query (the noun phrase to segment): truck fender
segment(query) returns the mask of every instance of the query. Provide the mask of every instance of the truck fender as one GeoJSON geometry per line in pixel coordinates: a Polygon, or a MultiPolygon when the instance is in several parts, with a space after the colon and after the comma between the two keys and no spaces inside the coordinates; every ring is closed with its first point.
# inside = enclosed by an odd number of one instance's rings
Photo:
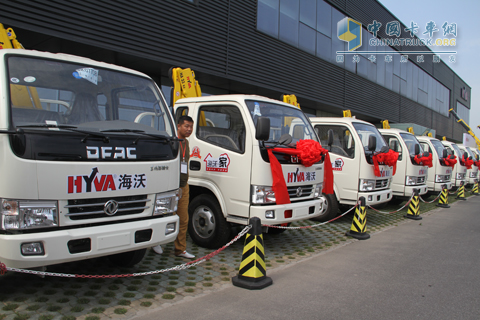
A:
{"type": "Polygon", "coordinates": [[[195,196],[199,194],[206,193],[205,189],[215,196],[219,204],[223,214],[225,218],[226,216],[226,204],[223,197],[221,192],[217,185],[208,181],[202,179],[198,179],[192,178],[190,177],[188,182],[189,186],[193,187],[197,190],[193,194],[190,190],[191,195],[191,199],[194,194],[195,194],[195,196]],[[204,189],[204,191],[201,190],[204,189]]]}

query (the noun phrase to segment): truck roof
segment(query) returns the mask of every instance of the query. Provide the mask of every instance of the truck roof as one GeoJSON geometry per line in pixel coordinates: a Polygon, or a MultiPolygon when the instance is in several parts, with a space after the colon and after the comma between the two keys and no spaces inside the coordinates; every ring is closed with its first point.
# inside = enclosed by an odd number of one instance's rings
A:
{"type": "Polygon", "coordinates": [[[369,122],[351,117],[311,117],[309,118],[312,123],[362,123],[374,126],[369,122]]]}
{"type": "Polygon", "coordinates": [[[150,78],[149,76],[141,72],[135,70],[104,62],[97,61],[92,59],[74,55],[71,54],[46,52],[34,50],[18,49],[2,49],[0,52],[0,56],[4,56],[8,54],[22,55],[23,56],[38,57],[50,59],[58,59],[74,63],[83,63],[100,67],[136,74],[145,77],[150,78]]]}
{"type": "Polygon", "coordinates": [[[400,129],[396,128],[391,128],[387,129],[379,128],[381,129],[377,129],[382,133],[393,132],[400,134],[400,133],[404,133],[411,134],[410,132],[400,129]]]}
{"type": "Polygon", "coordinates": [[[440,141],[440,140],[434,137],[424,136],[416,136],[416,138],[420,141],[424,140],[422,141],[430,140],[428,141],[436,140],[440,141]]]}
{"type": "Polygon", "coordinates": [[[279,104],[289,107],[293,108],[298,109],[298,108],[290,104],[277,100],[258,95],[240,94],[224,94],[222,95],[211,95],[199,97],[194,97],[184,98],[177,100],[176,105],[183,103],[202,102],[228,101],[235,101],[240,102],[246,100],[255,100],[279,104]]]}

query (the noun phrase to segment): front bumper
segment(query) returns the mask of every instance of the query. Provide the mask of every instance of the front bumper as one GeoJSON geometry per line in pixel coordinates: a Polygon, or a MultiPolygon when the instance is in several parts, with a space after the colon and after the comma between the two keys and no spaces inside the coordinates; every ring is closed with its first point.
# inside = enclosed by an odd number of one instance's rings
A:
{"type": "Polygon", "coordinates": [[[169,243],[175,240],[178,233],[178,215],[146,220],[74,229],[24,234],[0,234],[0,262],[5,263],[7,267],[18,268],[30,268],[87,259],[147,248],[159,244],[169,243]],[[35,255],[25,256],[21,254],[21,247],[22,243],[41,242],[44,248],[44,255],[40,256],[35,255]],[[90,239],[90,250],[72,254],[68,242],[82,239],[90,239]],[[136,231],[143,231],[152,229],[151,240],[136,243],[136,231]],[[175,232],[165,236],[165,231],[167,223],[176,223],[175,232]]]}
{"type": "Polygon", "coordinates": [[[266,205],[250,206],[250,218],[255,217],[260,218],[262,224],[267,225],[275,225],[314,218],[320,215],[323,210],[323,200],[319,199],[315,199],[313,200],[303,201],[280,205],[266,205]],[[266,218],[266,211],[274,211],[274,218],[266,218]]]}
{"type": "Polygon", "coordinates": [[[393,193],[391,189],[388,189],[379,191],[371,192],[359,192],[358,194],[358,198],[363,197],[365,198],[366,204],[367,205],[374,205],[384,203],[390,201],[392,198],[393,193]]]}

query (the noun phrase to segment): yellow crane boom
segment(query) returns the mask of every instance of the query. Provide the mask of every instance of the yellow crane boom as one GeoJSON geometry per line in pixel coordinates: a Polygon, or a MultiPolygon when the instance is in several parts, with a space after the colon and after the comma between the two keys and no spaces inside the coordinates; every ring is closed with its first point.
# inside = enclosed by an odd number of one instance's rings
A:
{"type": "Polygon", "coordinates": [[[450,110],[449,108],[449,112],[454,116],[458,123],[460,123],[475,140],[478,149],[479,148],[480,150],[480,139],[476,137],[472,130],[464,120],[460,118],[456,112],[455,112],[452,107],[450,110]]]}

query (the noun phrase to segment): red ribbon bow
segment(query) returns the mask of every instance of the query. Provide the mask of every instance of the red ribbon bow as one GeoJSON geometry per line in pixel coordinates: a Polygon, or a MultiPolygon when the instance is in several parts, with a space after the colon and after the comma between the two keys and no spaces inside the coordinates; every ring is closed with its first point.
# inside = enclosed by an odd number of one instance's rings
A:
{"type": "Polygon", "coordinates": [[[278,160],[273,154],[274,152],[297,156],[302,164],[306,167],[310,167],[315,163],[321,160],[322,155],[325,155],[324,166],[323,193],[328,194],[333,194],[333,172],[328,150],[321,147],[320,143],[310,139],[305,140],[299,140],[296,145],[296,148],[272,148],[267,150],[269,157],[273,181],[272,188],[275,194],[276,202],[278,204],[283,204],[290,203],[288,192],[281,165],[278,160]]]}
{"type": "Polygon", "coordinates": [[[428,166],[429,168],[433,167],[432,155],[430,152],[428,157],[426,157],[422,155],[417,155],[414,157],[414,161],[418,164],[423,164],[421,165],[428,166]]]}
{"type": "Polygon", "coordinates": [[[399,153],[394,151],[390,149],[388,152],[384,153],[375,153],[373,154],[372,158],[374,165],[374,172],[375,176],[380,177],[381,175],[379,168],[379,164],[383,164],[388,166],[393,167],[393,175],[395,175],[396,171],[396,164],[398,159],[399,153]]]}
{"type": "Polygon", "coordinates": [[[452,155],[448,155],[444,160],[445,165],[450,166],[452,169],[453,170],[456,163],[457,163],[456,156],[451,154],[452,155]]]}

